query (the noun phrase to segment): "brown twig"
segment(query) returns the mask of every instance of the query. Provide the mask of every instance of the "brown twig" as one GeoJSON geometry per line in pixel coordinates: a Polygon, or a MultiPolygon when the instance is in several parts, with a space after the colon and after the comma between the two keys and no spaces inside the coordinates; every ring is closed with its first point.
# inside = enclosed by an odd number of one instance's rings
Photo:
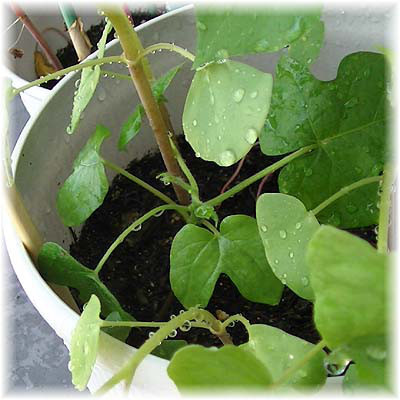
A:
{"type": "Polygon", "coordinates": [[[256,198],[257,200],[260,195],[261,195],[264,185],[272,175],[273,174],[268,174],[270,175],[267,175],[263,178],[258,187],[257,194],[256,193],[256,198]]]}
{"type": "Polygon", "coordinates": [[[220,192],[220,194],[223,194],[229,187],[236,178],[238,175],[244,163],[246,156],[242,158],[237,167],[235,171],[228,181],[225,183],[220,192]]]}
{"type": "Polygon", "coordinates": [[[60,61],[54,54],[40,32],[35,26],[30,19],[20,7],[15,3],[10,3],[10,5],[13,10],[15,14],[21,21],[31,34],[39,45],[49,61],[52,65],[57,71],[63,68],[60,61]]]}

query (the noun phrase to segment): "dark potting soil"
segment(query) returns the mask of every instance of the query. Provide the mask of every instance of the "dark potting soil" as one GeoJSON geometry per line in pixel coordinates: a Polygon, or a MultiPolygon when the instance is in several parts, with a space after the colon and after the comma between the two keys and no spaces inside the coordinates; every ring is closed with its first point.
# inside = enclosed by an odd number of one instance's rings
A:
{"type": "MultiPolygon", "coordinates": [[[[134,12],[136,13],[131,13],[130,18],[134,26],[136,27],[141,24],[165,13],[166,11],[165,6],[160,6],[151,11],[144,9],[139,9],[134,12]]],[[[71,41],[67,46],[57,51],[56,55],[64,68],[77,64],[79,61],[75,50],[71,41]]],[[[105,26],[105,21],[103,21],[97,25],[92,25],[86,33],[92,45],[91,52],[92,53],[97,50],[97,44],[100,39],[105,26]]],[[[55,79],[39,85],[48,89],[52,89],[60,80],[55,80],[55,79]]],[[[107,43],[114,39],[115,32],[113,28],[108,35],[106,41],[107,43]]]]}
{"type": "MultiPolygon", "coordinates": [[[[124,309],[140,321],[164,321],[169,319],[172,314],[177,315],[183,307],[172,293],[169,281],[169,257],[170,247],[174,236],[184,224],[179,215],[173,212],[164,212],[160,217],[149,219],[138,232],[132,232],[114,252],[102,269],[99,277],[117,298],[124,309]]],[[[160,200],[122,176],[116,176],[102,206],[92,214],[85,224],[77,242],[71,245],[71,254],[89,268],[94,268],[103,255],[122,230],[144,213],[161,204],[160,200]]],[[[313,343],[317,343],[321,339],[313,324],[313,305],[292,292],[289,288],[285,287],[280,304],[273,306],[250,302],[241,296],[239,292],[228,276],[222,274],[218,280],[212,297],[206,309],[215,315],[219,309],[230,315],[240,313],[253,324],[257,323],[271,325],[313,343]]],[[[185,141],[180,138],[179,142],[182,153],[199,185],[201,198],[209,199],[219,194],[222,187],[235,171],[236,167],[222,168],[213,163],[204,161],[197,157],[185,141]]],[[[134,174],[170,196],[175,197],[171,186],[166,186],[155,178],[159,173],[166,171],[159,153],[146,155],[141,161],[133,161],[127,169],[134,174]]],[[[256,195],[259,181],[222,203],[218,211],[220,220],[229,215],[244,214],[255,217],[256,195]]],[[[263,168],[277,161],[280,157],[266,157],[256,145],[245,159],[244,165],[234,183],[239,182],[263,168]]],[[[193,344],[201,344],[205,346],[220,346],[220,341],[206,330],[193,328],[188,332],[179,332],[175,339],[184,339],[193,344]]],[[[127,342],[137,348],[146,340],[151,329],[132,330],[127,342]]],[[[235,344],[245,343],[248,339],[246,329],[238,322],[234,327],[228,329],[235,344]]],[[[262,192],[278,192],[277,176],[279,172],[275,172],[267,181],[262,192]]],[[[354,233],[372,242],[376,239],[372,228],[353,230],[354,233]]]]}

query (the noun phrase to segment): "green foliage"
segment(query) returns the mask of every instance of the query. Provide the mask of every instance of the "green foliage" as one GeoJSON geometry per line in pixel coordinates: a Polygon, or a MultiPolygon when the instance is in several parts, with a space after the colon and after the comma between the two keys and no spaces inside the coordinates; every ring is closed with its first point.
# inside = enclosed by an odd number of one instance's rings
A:
{"type": "MultiPolygon", "coordinates": [[[[249,327],[249,341],[239,347],[253,354],[262,362],[265,368],[269,371],[274,382],[278,380],[286,371],[305,357],[315,346],[299,338],[286,333],[279,329],[266,325],[256,324],[249,327]]],[[[284,387],[292,387],[297,389],[306,388],[319,388],[325,383],[326,375],[324,365],[325,352],[321,349],[317,354],[295,372],[285,383],[284,387]]]]}
{"type": "MultiPolygon", "coordinates": [[[[81,73],[81,77],[79,81],[79,85],[74,95],[73,108],[71,118],[71,122],[67,129],[67,134],[72,134],[76,129],[79,123],[82,113],[89,103],[94,94],[99,81],[101,72],[100,65],[95,65],[97,66],[84,68],[81,73]]],[[[102,36],[98,44],[98,58],[103,58],[107,36],[113,27],[109,21],[103,31],[102,36]]]]}
{"type": "Polygon", "coordinates": [[[258,138],[268,112],[272,88],[272,76],[247,65],[232,61],[227,61],[220,64],[213,64],[196,72],[191,85],[186,100],[182,120],[185,137],[199,157],[205,160],[213,161],[219,165],[226,167],[235,163],[247,154],[258,138]]]}
{"type": "Polygon", "coordinates": [[[387,288],[386,290],[389,264],[387,255],[379,253],[365,241],[351,234],[329,226],[321,226],[312,238],[308,246],[307,261],[310,271],[311,284],[315,294],[314,315],[315,324],[322,337],[331,349],[349,343],[354,339],[370,335],[377,335],[384,334],[387,329],[387,288]]]}
{"type": "Polygon", "coordinates": [[[75,226],[80,224],[86,220],[102,203],[108,191],[108,181],[103,163],[99,153],[103,140],[111,135],[109,130],[102,125],[98,125],[95,131],[80,152],[73,165],[73,172],[64,183],[58,193],[57,200],[57,209],[65,226],[75,226]]]}
{"type": "MultiPolygon", "coordinates": [[[[120,151],[125,150],[127,145],[139,132],[141,128],[142,123],[142,119],[145,114],[144,107],[140,104],[136,106],[134,111],[123,124],[121,130],[118,144],[118,148],[120,151]]],[[[163,97],[166,90],[176,75],[182,67],[183,63],[170,70],[153,83],[152,88],[153,94],[158,102],[165,102],[167,98],[163,97]]]]}
{"type": "Polygon", "coordinates": [[[265,256],[263,246],[259,236],[255,219],[244,215],[234,215],[226,218],[221,222],[219,235],[212,233],[206,229],[190,224],[184,226],[176,235],[172,244],[170,258],[170,279],[172,290],[181,303],[187,308],[199,304],[206,307],[213,292],[215,284],[221,273],[227,274],[244,297],[252,301],[268,304],[277,304],[280,299],[283,287],[277,278],[273,274],[265,256]]]}
{"type": "Polygon", "coordinates": [[[306,251],[308,242],[314,233],[318,230],[319,224],[312,212],[308,212],[301,201],[294,197],[288,195],[277,193],[267,193],[259,197],[256,207],[257,220],[260,236],[265,249],[265,253],[273,272],[280,280],[301,297],[311,300],[314,298],[313,291],[310,285],[309,272],[306,260],[306,251]]]}
{"type": "Polygon", "coordinates": [[[310,63],[318,56],[323,40],[324,29],[323,24],[320,20],[320,13],[319,9],[285,10],[281,7],[271,7],[260,9],[256,11],[240,11],[234,6],[225,6],[218,9],[212,8],[201,8],[196,11],[197,43],[197,51],[193,68],[197,68],[206,63],[223,60],[233,56],[257,53],[266,53],[275,52],[289,45],[289,54],[304,62],[310,63]]]}
{"type": "Polygon", "coordinates": [[[101,320],[99,316],[100,312],[100,303],[98,299],[95,295],[92,295],[89,301],[86,305],[78,322],[72,334],[70,349],[70,362],[69,366],[72,376],[72,382],[76,388],[81,391],[85,389],[91,375],[93,367],[96,361],[100,330],[100,324],[101,320]]]}
{"type": "MultiPolygon", "coordinates": [[[[317,144],[318,148],[311,153],[293,161],[282,170],[279,177],[280,191],[297,197],[304,202],[306,208],[310,210],[341,188],[365,177],[380,175],[385,160],[384,149],[386,142],[386,114],[385,60],[382,54],[362,52],[348,55],[341,61],[336,79],[326,82],[317,80],[309,71],[307,67],[288,57],[283,57],[278,65],[270,111],[260,139],[263,152],[268,155],[278,155],[287,153],[311,144],[317,144]]],[[[356,190],[333,204],[317,216],[323,222],[346,228],[372,225],[377,222],[377,184],[372,184],[356,190]]]]}
{"type": "Polygon", "coordinates": [[[114,311],[118,312],[123,320],[135,320],[132,316],[123,310],[118,301],[114,296],[100,280],[94,271],[84,266],[76,260],[57,244],[49,242],[43,245],[38,256],[38,264],[39,272],[46,281],[60,285],[71,287],[78,290],[80,299],[84,303],[88,301],[93,293],[100,299],[102,315],[106,317],[114,311]]]}
{"type": "Polygon", "coordinates": [[[244,349],[230,345],[225,346],[219,349],[214,347],[208,348],[197,345],[190,345],[176,352],[171,361],[167,369],[168,374],[177,386],[179,390],[185,391],[211,388],[240,389],[266,389],[272,381],[270,374],[261,361],[250,352],[244,349]]]}

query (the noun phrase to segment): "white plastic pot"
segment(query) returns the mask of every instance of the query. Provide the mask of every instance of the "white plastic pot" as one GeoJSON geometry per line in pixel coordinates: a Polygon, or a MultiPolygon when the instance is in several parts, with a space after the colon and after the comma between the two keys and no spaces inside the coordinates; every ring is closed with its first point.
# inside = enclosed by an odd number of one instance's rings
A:
{"type": "MultiPolygon", "coordinates": [[[[16,182],[33,219],[46,241],[57,242],[68,250],[71,239],[69,232],[62,224],[56,212],[55,201],[59,184],[65,180],[71,171],[71,165],[79,150],[99,123],[111,128],[113,136],[104,143],[102,151],[105,157],[120,165],[126,165],[133,158],[139,157],[155,148],[155,141],[147,124],[142,127],[142,131],[129,146],[127,153],[117,151],[118,134],[121,124],[133,110],[139,100],[130,82],[119,82],[114,79],[102,79],[95,95],[85,112],[76,133],[70,137],[66,132],[70,117],[75,82],[79,75],[70,75],[61,81],[45,101],[39,113],[28,122],[19,139],[13,155],[16,182]]],[[[357,6],[354,10],[325,8],[323,14],[326,30],[325,46],[322,50],[320,59],[314,64],[313,71],[321,79],[333,79],[340,61],[345,55],[358,50],[376,50],[375,45],[387,45],[384,39],[390,16],[389,9],[373,9],[357,6]]],[[[36,270],[8,219],[4,217],[4,225],[6,245],[16,273],[29,298],[44,318],[69,347],[71,335],[79,316],[67,306],[52,291],[36,270]]],[[[194,53],[196,40],[194,13],[191,5],[159,17],[140,26],[138,32],[145,46],[158,42],[173,42],[194,53]]],[[[137,371],[130,393],[170,396],[178,393],[174,384],[166,374],[167,361],[150,355],[146,358],[137,371]]],[[[97,362],[88,387],[93,392],[116,372],[136,350],[102,333],[97,362]]],[[[167,92],[168,101],[167,106],[177,131],[181,130],[181,116],[186,95],[193,74],[188,63],[178,75],[167,92]]],[[[169,52],[149,56],[156,77],[183,61],[178,55],[169,52]]],[[[273,72],[278,55],[257,55],[245,57],[244,61],[262,70],[273,72]]],[[[114,41],[108,45],[107,55],[120,54],[121,49],[118,42],[114,41]]],[[[122,395],[122,384],[112,390],[113,394],[122,395]]],[[[330,380],[328,386],[335,386],[335,380],[330,380]]],[[[122,72],[122,65],[115,69],[122,72]]]]}

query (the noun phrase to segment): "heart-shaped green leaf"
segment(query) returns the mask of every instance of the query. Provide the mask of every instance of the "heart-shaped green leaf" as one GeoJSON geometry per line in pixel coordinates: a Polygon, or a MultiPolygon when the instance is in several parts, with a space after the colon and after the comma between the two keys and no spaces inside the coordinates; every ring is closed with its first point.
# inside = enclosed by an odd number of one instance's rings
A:
{"type": "Polygon", "coordinates": [[[220,235],[215,235],[207,230],[191,224],[184,226],[176,235],[172,244],[170,259],[171,266],[170,273],[171,286],[179,301],[187,308],[197,305],[206,306],[213,292],[216,281],[221,273],[227,274],[244,297],[252,301],[268,304],[277,304],[281,297],[283,286],[272,272],[265,256],[263,246],[259,236],[255,219],[244,215],[234,215],[224,219],[220,226],[220,235]]]}
{"type": "Polygon", "coordinates": [[[314,315],[315,324],[322,337],[331,349],[349,343],[352,339],[364,336],[384,334],[387,328],[387,307],[386,302],[388,269],[390,265],[387,255],[379,253],[367,242],[351,234],[329,226],[321,226],[310,241],[306,257],[310,272],[310,281],[315,294],[314,315]]]}
{"type": "Polygon", "coordinates": [[[75,226],[80,224],[86,220],[103,202],[109,187],[107,178],[102,160],[99,153],[101,145],[104,139],[110,136],[109,130],[105,126],[98,125],[95,131],[80,152],[73,165],[73,172],[67,179],[59,191],[57,197],[57,210],[63,222],[66,226],[75,226]]]}
{"type": "Polygon", "coordinates": [[[174,382],[177,386],[179,390],[204,390],[208,388],[243,389],[265,389],[272,381],[270,374],[261,361],[258,360],[251,352],[241,348],[230,345],[227,345],[219,349],[214,347],[208,348],[197,345],[191,345],[183,348],[176,352],[167,368],[168,375],[174,382]]]}
{"type": "MultiPolygon", "coordinates": [[[[313,350],[314,345],[299,338],[291,335],[279,329],[266,325],[256,324],[249,327],[249,341],[240,347],[253,354],[263,363],[265,367],[271,374],[273,381],[277,381],[285,372],[288,369],[297,363],[313,350]]],[[[289,386],[293,388],[321,387],[324,383],[326,379],[326,372],[324,366],[324,362],[325,352],[321,350],[291,376],[285,383],[285,387],[289,386]]]]}
{"type": "Polygon", "coordinates": [[[206,63],[213,62],[239,55],[275,52],[289,45],[289,52],[291,56],[310,63],[317,58],[323,41],[324,27],[320,19],[320,9],[287,10],[281,7],[270,7],[251,11],[241,10],[234,6],[224,6],[217,9],[213,8],[200,8],[196,11],[197,41],[196,58],[193,67],[197,68],[206,63]]]}
{"type": "MultiPolygon", "coordinates": [[[[95,91],[100,78],[101,71],[100,69],[100,65],[96,65],[93,67],[87,67],[82,70],[78,88],[74,95],[72,115],[71,116],[71,122],[67,129],[67,134],[72,134],[78,126],[82,113],[89,103],[95,91]]],[[[98,53],[98,58],[103,58],[107,36],[112,28],[111,22],[107,22],[98,45],[99,52],[98,53]]]]}
{"type": "Polygon", "coordinates": [[[93,294],[86,305],[78,322],[72,334],[70,350],[70,361],[69,366],[72,376],[72,382],[76,388],[81,391],[85,389],[89,380],[96,360],[98,347],[101,320],[99,316],[100,312],[100,303],[98,298],[93,294]]]}
{"type": "Polygon", "coordinates": [[[220,64],[213,64],[196,72],[191,85],[186,99],[183,116],[183,127],[186,138],[198,156],[207,161],[213,161],[221,166],[229,166],[235,163],[247,154],[256,141],[263,126],[268,112],[272,88],[272,76],[247,65],[230,60],[220,64]]]}
{"type": "MultiPolygon", "coordinates": [[[[268,155],[278,155],[287,153],[308,145],[314,144],[318,146],[313,152],[293,161],[281,171],[279,178],[280,191],[293,195],[302,200],[307,209],[311,210],[316,206],[343,187],[368,176],[380,175],[385,159],[385,145],[387,140],[386,115],[385,60],[382,54],[364,52],[352,54],[344,58],[340,64],[336,80],[320,81],[309,72],[308,67],[288,57],[283,57],[278,65],[269,115],[260,138],[262,151],[268,155]]],[[[353,191],[328,207],[318,215],[320,221],[347,228],[372,225],[377,222],[377,184],[371,184],[353,191]]]]}
{"type": "Polygon", "coordinates": [[[92,294],[95,294],[100,300],[102,307],[102,313],[104,318],[116,310],[123,320],[135,320],[132,316],[123,310],[118,301],[114,296],[100,280],[94,271],[82,265],[57,244],[49,242],[43,245],[38,256],[38,266],[40,274],[46,281],[60,285],[74,288],[78,290],[80,298],[83,303],[87,302],[92,294]]]}
{"type": "Polygon", "coordinates": [[[314,297],[310,283],[309,270],[306,261],[306,251],[308,243],[313,234],[318,230],[319,224],[313,213],[307,211],[305,207],[301,201],[294,197],[278,193],[270,193],[261,195],[257,201],[256,208],[257,222],[260,235],[265,249],[265,253],[273,272],[280,280],[301,297],[312,301],[314,297]]]}
{"type": "MultiPolygon", "coordinates": [[[[141,128],[142,119],[145,114],[143,106],[140,104],[136,106],[134,111],[124,123],[121,129],[118,145],[118,149],[121,151],[126,149],[127,144],[138,134],[141,128]]],[[[165,102],[166,100],[163,95],[177,73],[181,68],[183,64],[181,64],[170,70],[153,83],[152,88],[153,94],[158,102],[165,102]]]]}

